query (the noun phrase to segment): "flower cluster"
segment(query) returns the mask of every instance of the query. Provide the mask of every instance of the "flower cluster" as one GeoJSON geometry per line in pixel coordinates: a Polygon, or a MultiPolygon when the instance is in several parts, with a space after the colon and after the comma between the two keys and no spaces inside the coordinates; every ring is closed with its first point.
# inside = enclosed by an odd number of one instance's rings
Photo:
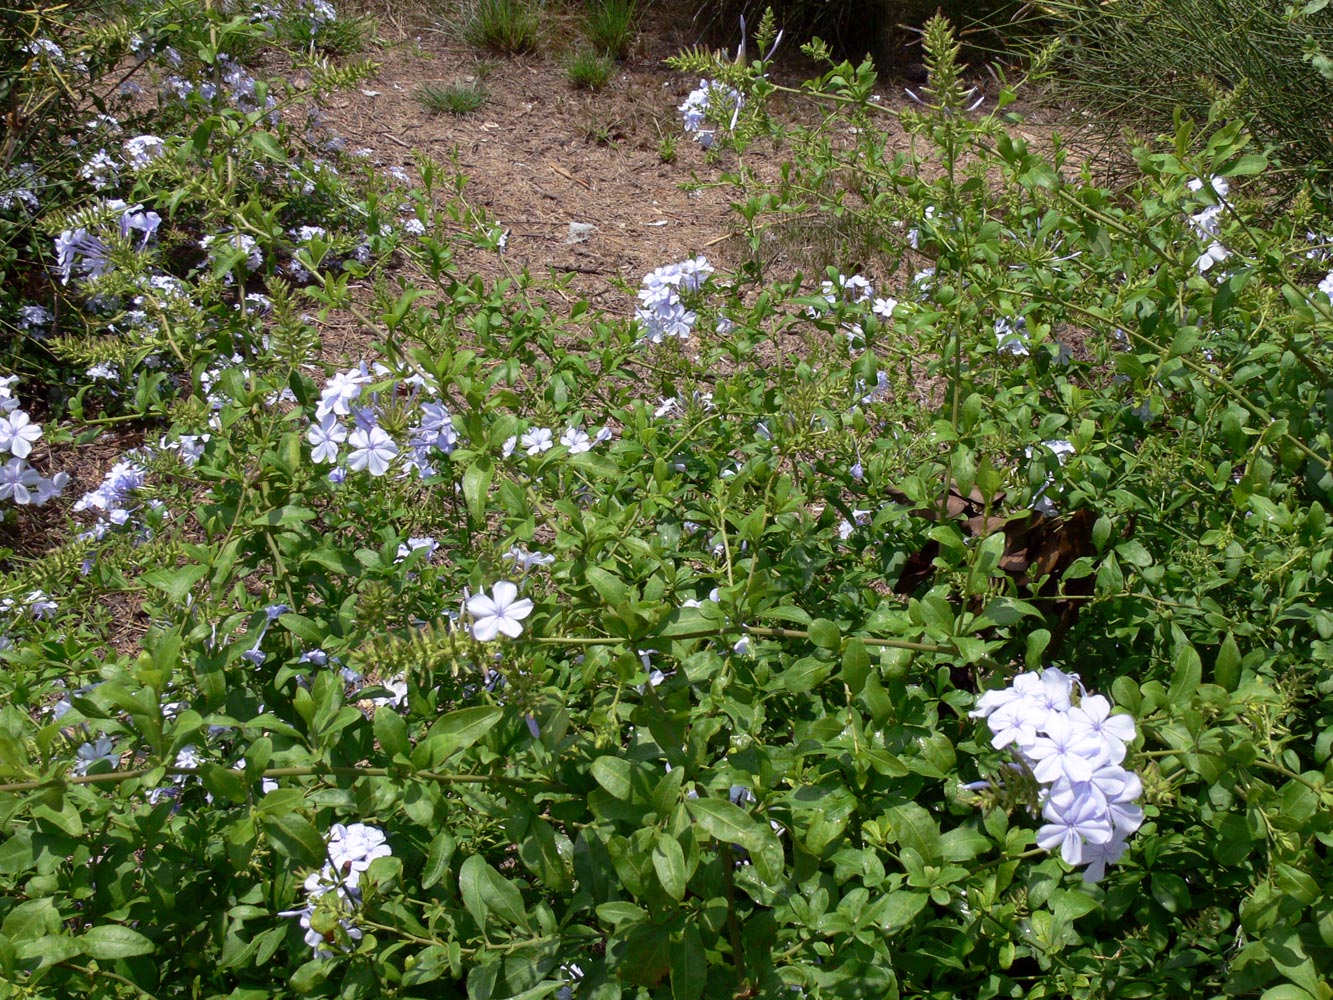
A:
{"type": "MultiPolygon", "coordinates": [[[[359,367],[335,374],[327,382],[306,437],[312,448],[312,458],[316,463],[335,464],[340,462],[340,446],[345,443],[350,447],[345,467],[337,469],[333,478],[338,479],[348,470],[369,472],[374,477],[385,475],[401,455],[408,469],[415,469],[422,478],[434,475],[435,453],[449,455],[460,439],[447,406],[430,397],[416,404],[416,423],[408,428],[405,449],[380,425],[380,401],[373,391],[364,402],[362,397],[374,377],[393,377],[388,367],[377,364],[373,370],[363,362],[359,367]]],[[[412,389],[414,404],[420,396],[435,397],[437,391],[418,375],[401,381],[412,389]]]]}
{"type": "Polygon", "coordinates": [[[305,941],[312,949],[314,958],[331,958],[334,953],[326,946],[335,942],[346,952],[363,936],[352,920],[361,903],[360,878],[375,860],[393,855],[382,829],[355,822],[349,825],[334,824],[327,838],[327,861],[321,870],[308,876],[303,884],[307,896],[305,906],[300,909],[279,912],[279,916],[297,916],[305,932],[305,941]]]}
{"type": "Polygon", "coordinates": [[[123,146],[126,162],[132,169],[141,169],[149,165],[152,161],[165,154],[166,150],[165,140],[155,135],[145,134],[130,138],[124,142],[123,146]]]}
{"type": "Polygon", "coordinates": [[[717,81],[700,80],[699,87],[690,93],[678,109],[683,114],[683,126],[686,131],[694,133],[695,139],[706,149],[710,148],[714,139],[714,132],[704,127],[707,123],[710,110],[723,115],[729,107],[731,114],[729,128],[734,128],[743,102],[743,97],[737,90],[717,81]]]}
{"type": "Polygon", "coordinates": [[[40,203],[36,191],[46,186],[46,179],[37,173],[35,165],[30,162],[24,162],[10,168],[0,179],[0,211],[9,211],[20,205],[32,213],[39,211],[40,203]]]}
{"type": "Polygon", "coordinates": [[[68,480],[67,473],[58,473],[49,479],[41,476],[28,462],[33,446],[42,436],[42,427],[33,422],[27,412],[19,407],[19,401],[12,393],[19,376],[0,377],[0,455],[9,454],[9,458],[0,468],[0,501],[10,501],[17,505],[43,504],[62,491],[68,480]]]}
{"type": "MultiPolygon", "coordinates": [[[[162,96],[185,102],[193,98],[210,103],[220,98],[238,110],[248,114],[267,110],[269,120],[275,124],[278,118],[276,97],[268,93],[261,107],[259,99],[258,82],[241,63],[224,54],[219,54],[210,74],[188,79],[179,75],[167,76],[162,83],[162,96]]],[[[175,53],[170,48],[163,53],[169,61],[175,53]]]]}
{"type": "MultiPolygon", "coordinates": [[[[1229,184],[1225,178],[1215,176],[1210,178],[1209,185],[1217,200],[1199,212],[1188,217],[1189,225],[1200,239],[1210,241],[1195,263],[1201,274],[1230,257],[1230,251],[1218,240],[1222,212],[1229,189],[1229,184]]],[[[1188,183],[1189,191],[1196,193],[1201,192],[1205,185],[1201,179],[1195,178],[1188,183]]]]}
{"type": "Polygon", "coordinates": [[[698,315],[686,307],[681,294],[698,292],[715,269],[704,256],[698,256],[681,262],[657,268],[644,277],[638,296],[640,303],[635,316],[645,326],[648,341],[655,344],[661,343],[666,337],[676,337],[682,340],[689,339],[698,315]]]}
{"type": "MultiPolygon", "coordinates": [[[[849,276],[838,272],[836,280],[822,280],[820,294],[831,310],[846,306],[864,308],[865,303],[870,303],[872,313],[883,323],[891,322],[898,301],[891,297],[876,297],[874,285],[864,275],[856,274],[849,276]]],[[[865,336],[861,323],[849,321],[843,324],[841,328],[851,344],[865,336]]],[[[820,307],[807,307],[807,314],[812,318],[819,318],[825,310],[820,307]]]]}
{"type": "Polygon", "coordinates": [[[128,523],[136,507],[130,495],[145,485],[147,470],[133,459],[137,457],[132,453],[113,466],[97,489],[86,493],[74,504],[73,511],[78,512],[89,509],[95,509],[101,512],[92,529],[80,535],[81,539],[102,540],[113,526],[122,527],[128,523]]]}
{"type": "MultiPolygon", "coordinates": [[[[98,235],[89,231],[85,226],[63,230],[53,242],[62,284],[68,285],[72,277],[98,278],[112,270],[110,245],[98,235]]],[[[115,216],[120,239],[132,243],[131,233],[139,233],[137,249],[143,250],[160,227],[162,220],[158,213],[145,209],[142,204],[130,205],[120,199],[109,199],[101,204],[100,209],[115,216]]]]}
{"type": "Polygon", "coordinates": [[[226,257],[230,253],[243,257],[248,271],[253,273],[259,271],[263,265],[263,254],[253,237],[242,233],[231,233],[224,236],[209,235],[200,240],[199,246],[206,252],[209,263],[216,263],[220,254],[226,257]]]}
{"type": "Polygon", "coordinates": [[[604,426],[591,435],[581,426],[568,426],[556,442],[552,428],[534,427],[518,435],[511,436],[502,444],[502,457],[509,458],[520,446],[527,456],[536,456],[550,450],[558,443],[566,447],[571,455],[589,452],[596,445],[610,439],[614,432],[609,428],[604,426]]]}
{"type": "Polygon", "coordinates": [[[1077,677],[1055,668],[1018,675],[1008,688],[984,692],[971,716],[986,718],[995,748],[1011,747],[1043,788],[1040,803],[1045,822],[1036,835],[1039,846],[1048,851],[1059,850],[1066,863],[1085,866],[1084,881],[1095,882],[1104,877],[1106,865],[1121,859],[1129,836],[1141,826],[1144,816],[1137,802],[1143,792],[1139,776],[1123,767],[1127,745],[1137,737],[1134,722],[1129,715],[1112,715],[1110,702],[1101,695],[1089,695],[1078,685],[1081,696],[1074,702],[1077,677]]]}

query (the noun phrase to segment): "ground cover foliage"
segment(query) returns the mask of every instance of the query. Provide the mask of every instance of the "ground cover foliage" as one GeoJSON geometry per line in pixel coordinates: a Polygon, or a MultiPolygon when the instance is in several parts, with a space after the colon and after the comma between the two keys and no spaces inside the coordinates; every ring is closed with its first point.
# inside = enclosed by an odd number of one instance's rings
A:
{"type": "Polygon", "coordinates": [[[827,117],[799,128],[770,113],[773,21],[762,24],[748,65],[685,52],[677,68],[707,80],[685,105],[682,128],[709,145],[752,253],[731,274],[698,256],[659,267],[612,312],[545,301],[550,279],[518,272],[488,283],[458,266],[460,248],[504,254],[505,230],[467,199],[466,177],[422,158],[413,178],[378,170],[321,130],[315,102],[370,70],[328,55],[364,33],[322,2],[267,7],[187,3],[6,10],[27,44],[4,69],[10,104],[0,216],[9,379],[4,399],[5,637],[0,685],[0,990],[13,997],[1071,997],[1239,996],[1327,1000],[1333,929],[1330,883],[1330,475],[1327,238],[1310,199],[1270,204],[1266,156],[1238,125],[1217,119],[1140,150],[1133,190],[1110,193],[1062,154],[1037,155],[1003,119],[1011,90],[977,107],[943,20],[926,32],[931,83],[901,120],[912,146],[886,149],[870,65],[835,64],[801,90],[827,117]],[[769,273],[772,240],[814,214],[863,237],[857,256],[796,279],[769,273]],[[138,434],[99,487],[74,500],[60,460],[127,427],[138,434]],[[315,364],[322,322],[349,313],[377,338],[377,354],[349,367],[315,364]],[[153,626],[133,643],[113,643],[108,601],[142,604],[153,626]],[[791,159],[777,186],[759,186],[747,164],[780,148],[791,159]]]}

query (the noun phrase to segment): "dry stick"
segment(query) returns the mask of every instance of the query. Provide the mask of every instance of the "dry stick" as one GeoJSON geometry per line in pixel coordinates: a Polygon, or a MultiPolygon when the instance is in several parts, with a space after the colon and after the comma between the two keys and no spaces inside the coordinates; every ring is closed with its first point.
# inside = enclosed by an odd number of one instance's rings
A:
{"type": "Polygon", "coordinates": [[[591,190],[590,184],[584,180],[573,175],[565,169],[557,164],[549,164],[551,170],[571,181],[582,186],[587,190],[591,190]]]}

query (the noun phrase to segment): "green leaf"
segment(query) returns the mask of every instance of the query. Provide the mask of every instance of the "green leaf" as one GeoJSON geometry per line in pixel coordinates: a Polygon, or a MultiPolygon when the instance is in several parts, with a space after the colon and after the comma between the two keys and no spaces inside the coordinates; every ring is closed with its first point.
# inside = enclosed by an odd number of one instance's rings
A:
{"type": "Polygon", "coordinates": [[[553,827],[543,817],[535,816],[530,823],[527,836],[518,847],[519,857],[527,869],[535,875],[553,892],[567,892],[572,883],[566,863],[560,852],[553,827]]]}
{"type": "Polygon", "coordinates": [[[697,927],[692,921],[685,925],[679,940],[672,940],[669,950],[670,980],[672,1000],[699,1000],[702,996],[706,985],[708,964],[704,959],[703,943],[697,927]]]}
{"type": "Polygon", "coordinates": [[[1191,902],[1189,889],[1183,878],[1168,872],[1158,872],[1151,875],[1150,886],[1152,897],[1165,909],[1173,915],[1188,912],[1191,902]]]}
{"type": "Polygon", "coordinates": [[[272,160],[279,163],[285,163],[287,159],[286,153],[282,145],[274,135],[266,131],[256,129],[251,135],[252,148],[259,157],[272,160]]]}
{"type": "Polygon", "coordinates": [[[301,814],[292,812],[276,812],[263,815],[263,825],[270,842],[278,853],[298,863],[314,867],[323,863],[326,859],[327,850],[323,838],[311,823],[301,814]]]}
{"type": "Polygon", "coordinates": [[[460,870],[459,887],[466,908],[480,926],[484,927],[489,914],[494,913],[503,921],[516,925],[526,925],[526,916],[520,890],[501,875],[479,855],[472,855],[463,862],[460,870]]]}
{"type": "Polygon", "coordinates": [[[327,634],[327,630],[317,622],[307,617],[289,612],[281,615],[278,620],[281,625],[304,642],[316,646],[320,645],[324,640],[327,634]]]}
{"type": "Polygon", "coordinates": [[[423,868],[421,885],[424,890],[438,884],[448,871],[451,860],[456,848],[456,841],[447,830],[441,830],[432,840],[429,846],[425,863],[423,868]]]}
{"type": "Polygon", "coordinates": [[[305,554],[302,560],[302,565],[313,562],[339,575],[348,576],[361,574],[361,567],[352,554],[330,547],[324,547],[305,554]]]}
{"type": "Polygon", "coordinates": [[[605,755],[595,759],[590,766],[590,772],[595,780],[611,795],[618,800],[626,801],[630,799],[632,787],[632,765],[627,761],[616,756],[605,755]]]}
{"type": "Polygon", "coordinates": [[[44,936],[16,942],[14,951],[17,958],[26,963],[36,959],[40,968],[51,966],[83,953],[81,939],[65,934],[51,934],[44,936]]]}
{"type": "Polygon", "coordinates": [[[18,903],[6,914],[0,928],[0,932],[13,941],[23,941],[57,933],[61,929],[62,919],[51,896],[44,896],[18,903]]]}
{"type": "Polygon", "coordinates": [[[438,768],[453,754],[474,744],[499,722],[504,714],[501,708],[494,706],[474,706],[449,713],[432,726],[426,739],[419,744],[412,755],[412,761],[416,766],[424,768],[438,768]]]}
{"type": "Polygon", "coordinates": [[[623,923],[634,923],[646,920],[648,916],[647,911],[635,904],[625,901],[615,901],[600,904],[596,908],[596,914],[602,922],[614,928],[623,923]]]}
{"type": "Polygon", "coordinates": [[[216,797],[239,803],[246,801],[250,795],[244,772],[213,763],[204,763],[199,772],[205,788],[216,797]]]}
{"type": "Polygon", "coordinates": [[[839,629],[832,621],[822,618],[817,618],[809,624],[808,630],[811,640],[817,647],[834,651],[840,650],[841,645],[841,635],[839,629]]]}
{"type": "Polygon", "coordinates": [[[632,983],[647,986],[655,986],[670,971],[670,937],[660,927],[644,924],[630,928],[624,942],[617,955],[617,967],[622,977],[632,983]]]}
{"type": "Polygon", "coordinates": [[[482,457],[467,467],[464,473],[462,487],[465,501],[471,520],[480,523],[485,521],[486,504],[493,473],[493,467],[490,459],[482,457]]]}
{"type": "Polygon", "coordinates": [[[748,850],[755,872],[764,883],[774,886],[783,879],[785,856],[782,843],[772,828],[757,822],[758,843],[748,850]]]}
{"type": "Polygon", "coordinates": [[[929,899],[928,893],[920,893],[903,890],[895,890],[888,893],[884,906],[877,915],[880,929],[887,934],[893,935],[908,927],[925,907],[929,899]]]}
{"type": "Polygon", "coordinates": [[[1288,983],[1269,988],[1261,995],[1260,1000],[1317,1000],[1314,996],[1300,987],[1293,984],[1288,983]]]}
{"type": "Polygon", "coordinates": [[[150,954],[154,951],[154,945],[147,937],[127,927],[112,924],[92,926],[78,939],[85,954],[92,958],[100,960],[111,960],[150,954]]]}
{"type": "Polygon", "coordinates": [[[1239,685],[1242,661],[1242,657],[1237,644],[1232,633],[1228,632],[1219,650],[1214,667],[1214,679],[1216,683],[1228,691],[1234,692],[1239,685]]]}
{"type": "Polygon", "coordinates": [[[652,863],[664,890],[670,897],[679,901],[684,898],[687,880],[683,852],[677,839],[668,832],[660,832],[657,838],[652,853],[652,863]]]}
{"type": "Polygon", "coordinates": [[[585,573],[586,578],[596,591],[604,603],[611,607],[618,607],[625,602],[628,591],[626,583],[614,574],[598,566],[589,566],[585,573]]]}
{"type": "Polygon", "coordinates": [[[894,834],[901,847],[916,850],[927,864],[936,864],[941,860],[939,828],[935,820],[922,806],[914,802],[908,802],[890,808],[887,813],[894,834]]]}
{"type": "Polygon", "coordinates": [[[1267,170],[1269,165],[1267,158],[1260,154],[1245,154],[1219,172],[1224,176],[1243,176],[1260,174],[1267,170]]]}
{"type": "Polygon", "coordinates": [[[726,800],[715,798],[689,799],[687,804],[690,813],[696,822],[706,833],[720,841],[738,845],[748,850],[762,848],[763,839],[758,826],[752,817],[741,808],[726,800]]]}
{"type": "Polygon", "coordinates": [[[793,693],[804,693],[812,690],[828,678],[835,668],[835,662],[810,656],[801,658],[790,664],[781,674],[781,682],[784,688],[793,693]]]}
{"type": "Polygon", "coordinates": [[[1273,963],[1288,980],[1315,996],[1320,994],[1323,981],[1313,961],[1307,953],[1297,930],[1289,926],[1278,926],[1264,937],[1264,944],[1273,963]]]}
{"type": "Polygon", "coordinates": [[[139,578],[146,584],[164,592],[172,602],[178,603],[184,600],[194,586],[210,572],[207,566],[195,564],[176,568],[166,568],[150,571],[139,578]]]}
{"type": "Polygon", "coordinates": [[[943,860],[953,862],[967,861],[987,852],[993,846],[990,839],[976,830],[963,826],[948,831],[941,836],[939,842],[940,854],[943,860]]]}
{"type": "Polygon", "coordinates": [[[853,695],[859,694],[864,686],[870,670],[871,661],[863,639],[852,637],[848,641],[843,652],[841,678],[853,695]]]}
{"type": "Polygon", "coordinates": [[[1174,709],[1182,709],[1188,706],[1189,701],[1198,688],[1202,678],[1202,666],[1200,657],[1194,647],[1186,643],[1182,645],[1175,659],[1172,682],[1167,694],[1167,701],[1174,709]]]}
{"type": "Polygon", "coordinates": [[[389,705],[382,705],[377,708],[374,719],[373,728],[376,738],[387,755],[391,758],[397,755],[408,756],[411,751],[406,725],[398,711],[389,705]]]}

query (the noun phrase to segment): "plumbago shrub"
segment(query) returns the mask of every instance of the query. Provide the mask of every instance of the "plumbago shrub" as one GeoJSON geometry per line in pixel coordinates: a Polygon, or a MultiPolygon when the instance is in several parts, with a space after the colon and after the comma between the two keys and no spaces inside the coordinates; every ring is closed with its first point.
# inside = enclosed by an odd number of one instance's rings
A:
{"type": "Polygon", "coordinates": [[[766,64],[727,67],[688,53],[681,68],[713,82],[710,129],[756,253],[734,274],[699,255],[655,267],[614,313],[546,302],[547,282],[507,266],[501,226],[467,201],[465,180],[423,160],[412,188],[306,164],[281,108],[208,105],[187,144],[152,161],[123,202],[48,219],[41,261],[62,290],[71,358],[123,310],[147,315],[108,332],[116,381],[76,374],[62,431],[76,437],[126,423],[142,440],[69,504],[64,542],[7,559],[0,742],[0,981],[8,995],[122,997],[1254,997],[1327,998],[1333,926],[1329,872],[1329,472],[1326,238],[1309,205],[1265,212],[1264,155],[1226,125],[1141,152],[1142,183],[1119,196],[1009,134],[997,107],[969,112],[947,25],[927,31],[932,85],[902,120],[916,147],[887,152],[867,67],[837,66],[805,91],[832,112],[815,133],[788,128],[767,112],[766,64]],[[765,274],[766,235],[810,211],[858,221],[882,243],[860,270],[837,258],[811,280],[765,274]],[[380,340],[374,355],[316,366],[319,324],[342,309],[380,340]],[[744,164],[783,131],[803,153],[775,189],[758,189],[744,164]],[[496,251],[506,277],[491,284],[461,271],[455,247],[496,251]],[[152,625],[138,641],[114,636],[108,607],[141,606],[152,625]],[[215,164],[205,181],[185,182],[194,162],[215,164]],[[851,122],[856,148],[832,141],[851,122]]]}

